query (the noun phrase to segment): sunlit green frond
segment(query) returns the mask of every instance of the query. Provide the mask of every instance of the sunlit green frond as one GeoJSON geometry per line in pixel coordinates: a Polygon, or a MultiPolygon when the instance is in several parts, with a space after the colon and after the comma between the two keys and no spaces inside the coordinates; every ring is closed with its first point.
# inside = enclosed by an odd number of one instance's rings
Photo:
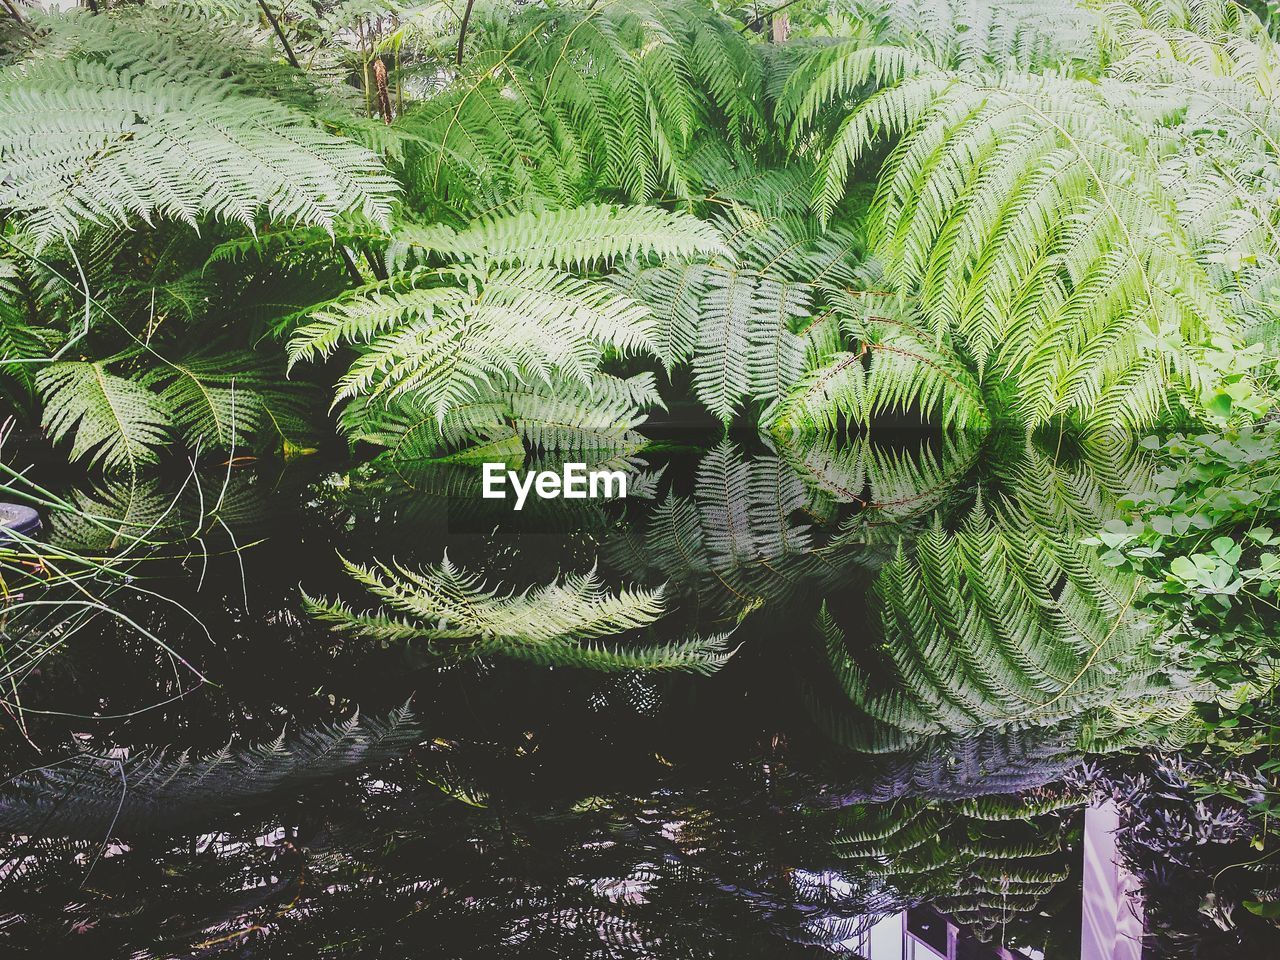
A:
{"type": "Polygon", "coordinates": [[[471,215],[513,204],[531,208],[572,205],[592,193],[605,193],[643,202],[664,194],[687,196],[690,191],[687,158],[699,127],[711,122],[722,127],[737,142],[758,131],[763,121],[759,95],[761,68],[752,46],[730,22],[702,4],[686,0],[628,1],[590,7],[529,5],[516,15],[488,16],[477,7],[471,36],[478,38],[454,76],[429,78],[439,89],[429,103],[407,113],[403,124],[422,144],[411,151],[410,173],[426,192],[471,215]]]}
{"type": "Polygon", "coordinates": [[[628,296],[649,306],[653,327],[652,339],[655,352],[668,371],[692,359],[698,344],[700,323],[703,317],[701,306],[707,290],[708,265],[698,262],[664,264],[656,267],[645,267],[632,263],[612,275],[611,280],[628,296]]]}
{"type": "Polygon", "coordinates": [[[158,459],[157,449],[168,441],[170,423],[168,411],[159,398],[137,382],[109,373],[102,363],[78,361],[58,361],[42,369],[35,380],[44,405],[42,425],[55,442],[71,439],[70,457],[112,472],[134,472],[158,459]]]}
{"type": "MultiPolygon", "coordinates": [[[[431,313],[414,313],[408,322],[373,340],[339,382],[338,400],[365,394],[390,398],[412,394],[442,417],[451,409],[477,399],[486,384],[509,377],[550,383],[557,374],[588,385],[606,347],[624,354],[648,348],[651,327],[645,309],[601,281],[580,278],[547,268],[515,268],[495,271],[482,277],[483,290],[474,290],[466,300],[436,299],[431,313]]],[[[395,310],[393,298],[379,303],[377,309],[395,310]]]]}
{"type": "Polygon", "coordinates": [[[142,62],[120,69],[89,60],[44,60],[9,68],[0,78],[0,205],[20,215],[38,243],[77,236],[86,223],[121,226],[162,216],[195,224],[203,217],[214,216],[253,227],[260,212],[301,223],[327,225],[347,210],[359,210],[375,221],[385,222],[396,187],[372,153],[321,129],[312,117],[279,101],[241,94],[230,81],[201,77],[183,82],[142,62]]]}
{"type": "Polygon", "coordinates": [[[657,208],[589,204],[573,208],[484,218],[459,231],[439,223],[428,227],[407,226],[398,233],[401,241],[422,251],[471,260],[493,267],[519,264],[528,267],[552,266],[567,270],[584,270],[610,265],[615,259],[654,256],[666,258],[728,253],[713,226],[686,213],[668,211],[657,208]]]}
{"type": "Polygon", "coordinates": [[[290,334],[287,347],[289,365],[326,358],[342,346],[368,343],[381,334],[411,319],[431,321],[438,305],[458,307],[465,301],[465,291],[454,287],[424,287],[398,291],[386,284],[378,283],[369,287],[351,291],[329,305],[308,313],[307,322],[295,328],[290,334]]]}
{"type": "Polygon", "coordinates": [[[751,275],[745,271],[708,267],[703,276],[706,288],[701,303],[693,362],[695,395],[711,413],[727,423],[747,396],[767,402],[798,377],[803,370],[804,352],[802,340],[791,331],[792,321],[808,313],[808,294],[805,288],[751,275]]]}
{"type": "Polygon", "coordinates": [[[872,95],[846,118],[827,152],[815,199],[818,209],[828,215],[842,195],[850,165],[885,133],[902,135],[881,172],[870,230],[891,284],[917,299],[927,326],[948,337],[981,378],[1010,380],[1022,418],[1030,427],[1067,414],[1098,423],[1143,424],[1155,419],[1173,382],[1197,397],[1212,376],[1201,364],[1209,340],[1228,331],[1231,321],[1186,241],[1173,206],[1152,165],[1147,131],[1139,120],[1092,83],[1043,76],[955,74],[934,71],[911,76],[872,95]]]}
{"type": "Polygon", "coordinates": [[[925,419],[934,418],[943,426],[982,430],[989,424],[986,400],[969,370],[941,342],[927,343],[904,329],[886,326],[864,342],[860,353],[839,352],[798,380],[794,389],[765,413],[763,424],[780,436],[833,432],[846,425],[865,425],[887,411],[899,413],[916,408],[925,419]]]}

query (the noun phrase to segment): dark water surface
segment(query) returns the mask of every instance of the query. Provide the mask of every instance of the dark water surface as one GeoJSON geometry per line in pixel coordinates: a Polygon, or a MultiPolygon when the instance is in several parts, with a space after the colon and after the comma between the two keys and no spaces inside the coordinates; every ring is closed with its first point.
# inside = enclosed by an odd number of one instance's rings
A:
{"type": "Polygon", "coordinates": [[[957,956],[1080,956],[1083,811],[1158,750],[1177,749],[1193,727],[1195,687],[1183,665],[1134,639],[1120,583],[1078,543],[1144,475],[1143,463],[1005,437],[960,439],[884,431],[871,440],[773,449],[754,436],[695,444],[670,442],[636,456],[626,501],[531,501],[524,511],[480,497],[478,465],[348,466],[307,459],[283,468],[250,464],[115,488],[49,481],[104,524],[54,517],[52,541],[96,555],[120,548],[112,522],[162,542],[111,595],[114,613],[97,613],[72,630],[49,610],[7,623],[7,654],[29,650],[7,699],[0,829],[10,832],[0,873],[0,955],[115,957],[864,957],[957,956]],[[667,609],[648,641],[731,630],[735,656],[712,676],[595,672],[488,657],[438,656],[423,645],[336,635],[301,609],[301,594],[363,600],[339,559],[434,565],[448,559],[498,585],[523,588],[594,568],[610,587],[666,584],[667,609]]]}

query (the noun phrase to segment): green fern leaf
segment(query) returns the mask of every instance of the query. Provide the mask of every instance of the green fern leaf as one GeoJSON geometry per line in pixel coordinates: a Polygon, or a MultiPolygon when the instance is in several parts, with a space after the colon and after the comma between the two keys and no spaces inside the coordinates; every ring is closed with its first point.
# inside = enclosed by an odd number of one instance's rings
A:
{"type": "Polygon", "coordinates": [[[77,236],[87,223],[122,227],[159,216],[195,224],[208,215],[254,227],[260,210],[280,219],[327,227],[346,211],[355,210],[384,225],[397,187],[371,152],[321,130],[310,116],[282,102],[241,94],[231,82],[205,76],[180,80],[142,62],[116,69],[97,62],[47,59],[0,73],[0,206],[18,213],[39,246],[77,236]]]}
{"type": "Polygon", "coordinates": [[[71,440],[70,457],[111,472],[134,472],[158,459],[157,449],[167,443],[171,425],[168,410],[158,397],[139,383],[110,374],[102,364],[78,361],[58,361],[41,370],[35,380],[44,405],[42,425],[54,441],[71,440]]]}

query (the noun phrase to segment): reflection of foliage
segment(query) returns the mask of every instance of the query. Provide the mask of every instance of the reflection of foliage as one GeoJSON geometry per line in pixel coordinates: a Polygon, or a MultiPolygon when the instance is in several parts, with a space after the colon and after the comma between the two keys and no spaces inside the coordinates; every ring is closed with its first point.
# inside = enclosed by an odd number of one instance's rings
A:
{"type": "MultiPolygon", "coordinates": [[[[668,771],[657,786],[628,795],[584,792],[566,799],[558,783],[553,800],[540,795],[542,754],[520,733],[511,742],[438,739],[357,779],[311,788],[305,805],[282,804],[281,813],[219,818],[207,811],[191,828],[209,831],[197,845],[132,834],[82,882],[93,845],[44,840],[39,864],[12,876],[3,941],[16,950],[35,942],[62,943],[68,922],[84,924],[84,947],[131,946],[139,956],[176,955],[213,940],[247,945],[260,957],[329,954],[340,957],[417,955],[423,944],[446,944],[451,956],[681,958],[721,956],[729,931],[740,956],[801,959],[910,904],[942,898],[980,921],[1003,915],[1012,936],[1038,919],[1026,909],[1062,871],[1066,815],[1054,812],[1071,797],[1047,791],[983,803],[870,805],[833,810],[812,800],[809,785],[788,775],[786,759],[752,757],[688,777],[668,771]],[[874,851],[904,846],[926,819],[938,827],[919,852],[903,851],[903,865],[921,856],[933,864],[912,882],[874,851]],[[984,892],[1003,878],[1007,897],[984,892]]],[[[588,783],[596,781],[592,765],[575,764],[588,783]]]]}
{"type": "Polygon", "coordinates": [[[698,463],[692,498],[668,493],[648,518],[643,537],[625,532],[615,539],[608,557],[622,569],[649,569],[668,579],[673,591],[700,599],[715,613],[737,616],[756,607],[793,600],[799,592],[824,584],[835,585],[860,565],[874,565],[880,557],[858,545],[839,551],[826,551],[816,527],[830,511],[831,499],[811,490],[804,477],[778,456],[757,456],[749,460],[727,441],[706,454],[698,463]]]}
{"type": "Polygon", "coordinates": [[[906,801],[878,806],[856,805],[840,811],[834,845],[843,867],[865,884],[870,878],[895,894],[901,907],[927,902],[980,933],[990,935],[1009,921],[1031,912],[1069,876],[1066,855],[1074,811],[1078,809],[1083,795],[1059,787],[1000,797],[986,796],[965,802],[938,805],[927,801],[906,801]]]}
{"type": "Polygon", "coordinates": [[[1116,838],[1121,854],[1142,883],[1146,948],[1158,956],[1214,957],[1221,956],[1263,957],[1272,951],[1280,912],[1280,872],[1274,860],[1274,834],[1268,837],[1265,822],[1249,816],[1248,803],[1268,789],[1267,781],[1253,769],[1207,759],[1156,755],[1123,764],[1110,760],[1091,765],[1081,781],[1117,804],[1124,813],[1116,838]]]}
{"type": "MultiPolygon", "coordinates": [[[[235,551],[235,537],[228,524],[242,521],[260,506],[256,496],[245,497],[245,484],[228,476],[217,478],[222,489],[209,492],[207,502],[199,491],[201,478],[194,470],[178,493],[164,493],[135,476],[130,483],[107,481],[101,486],[58,493],[33,480],[34,468],[17,469],[5,461],[7,432],[0,427],[0,499],[25,502],[40,512],[48,533],[35,539],[6,528],[0,543],[0,681],[6,689],[0,700],[24,729],[23,687],[47,669],[46,659],[67,645],[77,633],[95,628],[99,639],[118,626],[131,638],[141,638],[164,652],[176,669],[178,659],[159,634],[127,613],[128,602],[154,593],[141,583],[144,566],[180,549],[174,544],[194,538],[206,550],[203,537],[216,530],[227,535],[235,551]]],[[[174,610],[188,613],[178,600],[163,601],[174,610]]],[[[186,556],[196,553],[186,543],[186,556]]]]}
{"type": "Polygon", "coordinates": [[[229,744],[207,757],[172,749],[85,754],[44,765],[11,779],[0,791],[0,829],[17,834],[52,834],[94,839],[172,829],[184,822],[238,810],[284,790],[297,791],[311,782],[393,756],[420,740],[421,727],[407,706],[381,718],[363,719],[357,714],[344,721],[306,730],[289,738],[283,733],[271,743],[245,748],[229,744]]]}
{"type": "Polygon", "coordinates": [[[377,564],[367,567],[343,561],[350,576],[381,600],[385,609],[360,614],[344,603],[306,598],[307,611],[337,630],[385,642],[422,640],[433,653],[450,656],[485,656],[499,654],[542,664],[601,669],[685,670],[710,674],[727,660],[726,635],[700,637],[653,646],[638,647],[606,646],[599,640],[649,626],[664,613],[663,590],[625,590],[612,594],[594,571],[521,592],[487,589],[481,577],[454,566],[446,555],[441,565],[414,571],[400,565],[377,564]]]}
{"type": "Polygon", "coordinates": [[[967,493],[967,484],[971,471],[986,448],[983,435],[966,432],[943,436],[936,446],[932,441],[913,450],[887,446],[866,435],[844,440],[829,437],[805,446],[785,445],[781,449],[789,464],[815,491],[816,513],[825,513],[821,505],[826,498],[837,504],[856,503],[862,508],[842,521],[836,542],[879,543],[915,535],[917,521],[967,493]]]}
{"type": "Polygon", "coordinates": [[[938,737],[906,753],[880,755],[847,783],[828,788],[841,805],[856,802],[884,803],[902,797],[923,797],[935,799],[971,799],[979,796],[1025,792],[1057,780],[1082,761],[1076,745],[1079,734],[1067,728],[1004,730],[988,729],[967,737],[938,737]]]}
{"type": "MultiPolygon", "coordinates": [[[[1280,425],[1273,421],[1232,431],[1188,436],[1180,434],[1145,441],[1160,467],[1154,488],[1127,499],[1125,514],[1103,526],[1089,542],[1097,545],[1102,562],[1137,578],[1145,586],[1137,602],[1156,623],[1193,651],[1200,673],[1218,700],[1203,709],[1215,754],[1228,758],[1231,767],[1242,757],[1257,765],[1257,776],[1246,795],[1227,777],[1202,776],[1201,790],[1233,800],[1246,800],[1257,821],[1258,843],[1271,857],[1280,838],[1272,825],[1280,806],[1280,736],[1276,727],[1280,671],[1276,601],[1280,584],[1280,535],[1275,531],[1280,512],[1280,425]]],[[[1267,903],[1260,909],[1273,920],[1280,918],[1274,879],[1260,883],[1252,899],[1267,903]]]]}
{"type": "Polygon", "coordinates": [[[364,398],[345,407],[341,420],[351,442],[369,442],[388,448],[388,456],[397,462],[449,459],[471,463],[487,460],[521,461],[527,452],[585,456],[624,456],[638,451],[647,441],[635,430],[646,418],[637,411],[660,403],[650,373],[624,379],[595,372],[587,384],[569,381],[523,384],[511,377],[494,379],[476,399],[455,407],[442,420],[414,394],[389,403],[377,398],[364,398]]]}
{"type": "Polygon", "coordinates": [[[1082,735],[1093,749],[1114,746],[1135,737],[1177,736],[1197,692],[1184,669],[1174,665],[1158,631],[1134,606],[1138,582],[1104,563],[1081,538],[1111,512],[1089,472],[1064,471],[1029,448],[1021,461],[1002,469],[1013,491],[980,502],[953,532],[939,521],[881,571],[878,582],[880,650],[888,676],[879,677],[875,666],[853,660],[844,631],[828,609],[819,616],[819,627],[839,685],[871,727],[830,717],[855,743],[872,750],[901,749],[929,736],[1053,725],[1089,716],[1082,735]]]}
{"type": "Polygon", "coordinates": [[[50,511],[50,540],[63,548],[110,553],[135,545],[159,546],[199,538],[217,530],[230,533],[233,540],[250,533],[267,518],[260,478],[241,471],[225,471],[220,475],[211,471],[192,472],[176,491],[156,478],[108,479],[68,490],[50,511]]]}

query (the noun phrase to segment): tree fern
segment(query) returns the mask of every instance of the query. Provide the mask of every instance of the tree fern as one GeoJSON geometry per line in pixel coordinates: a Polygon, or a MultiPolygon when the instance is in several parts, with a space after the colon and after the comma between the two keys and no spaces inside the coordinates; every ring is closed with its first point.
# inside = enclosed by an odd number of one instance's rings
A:
{"type": "Polygon", "coordinates": [[[626,207],[591,203],[583,206],[544,212],[485,217],[458,231],[442,223],[426,227],[407,226],[399,232],[401,241],[424,253],[439,253],[451,258],[465,258],[489,268],[516,265],[581,270],[608,266],[619,258],[654,256],[664,258],[728,251],[712,226],[691,217],[653,207],[626,207]]]}
{"type": "Polygon", "coordinates": [[[485,218],[461,231],[440,224],[403,230],[400,240],[420,258],[447,258],[459,261],[457,266],[408,273],[392,284],[377,285],[323,308],[293,333],[289,345],[290,361],[322,357],[342,343],[368,343],[338,385],[338,401],[364,395],[390,400],[412,395],[414,405],[432,409],[438,420],[486,395],[495,383],[518,381],[550,385],[555,377],[565,377],[588,388],[606,349],[621,354],[653,350],[652,325],[643,307],[600,280],[566,272],[606,264],[616,256],[712,254],[724,246],[713,228],[690,216],[651,210],[592,206],[575,210],[485,218]],[[532,235],[539,240],[523,248],[516,239],[532,235]]]}
{"type": "Polygon", "coordinates": [[[344,604],[305,597],[307,611],[336,630],[378,640],[421,640],[439,654],[458,656],[505,655],[538,663],[601,669],[688,670],[701,673],[714,672],[729,658],[724,636],[692,639],[658,646],[636,647],[604,646],[603,639],[651,625],[664,613],[663,590],[624,590],[612,595],[594,572],[572,576],[519,593],[486,588],[481,577],[454,566],[446,556],[441,565],[414,571],[399,565],[379,563],[368,567],[343,561],[350,575],[385,604],[383,609],[362,615],[344,604]]]}
{"type": "Polygon", "coordinates": [[[748,401],[765,406],[788,391],[805,370],[806,341],[800,332],[811,322],[828,287],[853,280],[860,246],[851,230],[820,231],[803,210],[803,170],[780,173],[773,186],[779,192],[762,200],[763,211],[735,197],[760,177],[760,170],[749,157],[731,151],[720,153],[707,149],[698,154],[698,170],[707,178],[708,200],[729,208],[711,217],[727,248],[708,262],[627,265],[613,278],[622,290],[648,304],[654,323],[653,339],[657,354],[668,371],[690,361],[695,396],[709,412],[727,424],[748,401]]]}
{"type": "MultiPolygon", "coordinates": [[[[891,284],[917,300],[927,326],[950,337],[981,378],[1012,380],[1021,417],[1031,426],[1068,413],[1100,423],[1147,423],[1158,413],[1170,382],[1182,383],[1196,396],[1211,376],[1201,365],[1210,337],[1231,327],[1222,303],[1191,253],[1169,197],[1156,176],[1147,135],[1140,122],[1093,84],[1041,76],[952,74],[916,65],[912,71],[866,100],[842,121],[825,154],[814,203],[825,216],[843,194],[848,170],[880,134],[902,135],[881,172],[870,230],[891,284]]],[[[868,77],[884,53],[863,50],[859,77],[868,77]]]]}
{"type": "Polygon", "coordinates": [[[1095,15],[1087,4],[1052,0],[927,0],[917,3],[906,0],[872,0],[864,5],[864,15],[874,19],[877,41],[916,50],[939,65],[951,68],[998,68],[1028,71],[1073,68],[1080,70],[1095,68],[1099,59],[1095,15]]]}
{"type": "Polygon", "coordinates": [[[147,36],[129,18],[93,18],[104,39],[96,46],[81,43],[78,59],[34,56],[0,75],[0,205],[19,214],[40,245],[79,234],[86,222],[122,227],[158,216],[195,223],[208,215],[254,227],[260,210],[278,218],[326,226],[348,209],[385,223],[397,187],[372,153],[323,130],[312,116],[279,100],[246,94],[240,85],[219,75],[177,72],[167,63],[148,56],[147,36]]]}

